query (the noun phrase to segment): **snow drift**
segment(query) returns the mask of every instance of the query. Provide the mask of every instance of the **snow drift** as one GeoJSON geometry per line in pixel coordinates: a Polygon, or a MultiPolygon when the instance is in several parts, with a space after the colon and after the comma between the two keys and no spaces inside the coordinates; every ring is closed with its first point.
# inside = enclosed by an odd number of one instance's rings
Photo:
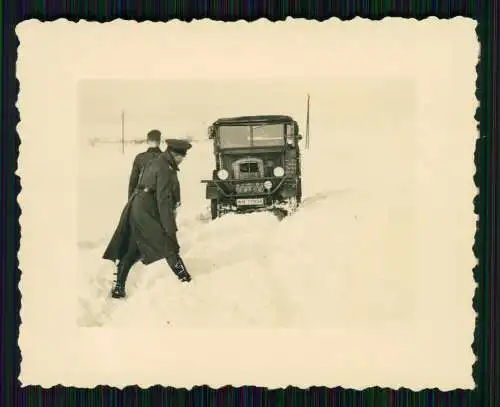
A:
{"type": "Polygon", "coordinates": [[[119,146],[90,146],[80,153],[79,174],[79,217],[78,322],[80,326],[124,325],[134,326],[147,325],[184,327],[217,326],[235,327],[252,326],[331,326],[340,322],[351,325],[388,322],[408,313],[412,302],[411,277],[389,266],[384,231],[388,221],[387,190],[380,186],[370,189],[356,182],[355,161],[351,165],[350,178],[340,168],[347,160],[337,159],[338,171],[324,172],[325,161],[316,159],[313,150],[306,152],[303,159],[304,204],[295,215],[280,222],[273,214],[228,215],[215,221],[210,221],[208,206],[204,196],[204,187],[199,181],[212,171],[211,143],[199,140],[183,164],[180,175],[182,205],[178,217],[181,254],[194,280],[189,284],[180,284],[163,260],[147,267],[137,263],[131,271],[127,285],[127,300],[114,300],[108,297],[113,278],[114,264],[100,258],[115,227],[126,199],[127,182],[134,155],[145,147],[129,146],[123,156],[119,146]],[[373,274],[374,269],[388,271],[373,274]]]}

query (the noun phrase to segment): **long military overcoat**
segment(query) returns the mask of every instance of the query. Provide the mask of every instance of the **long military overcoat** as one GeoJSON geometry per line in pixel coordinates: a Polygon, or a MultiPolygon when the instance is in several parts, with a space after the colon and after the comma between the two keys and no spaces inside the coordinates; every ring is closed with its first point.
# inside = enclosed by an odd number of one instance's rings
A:
{"type": "Polygon", "coordinates": [[[144,152],[137,154],[134,159],[132,168],[129,180],[128,191],[128,198],[130,199],[136,188],[141,174],[144,168],[153,158],[162,153],[159,147],[150,147],[144,152]]]}
{"type": "Polygon", "coordinates": [[[174,254],[178,254],[180,247],[177,240],[177,228],[175,212],[180,203],[180,188],[177,175],[178,167],[169,152],[165,151],[151,161],[145,168],[136,190],[133,193],[122,212],[118,225],[103,255],[104,259],[113,261],[122,259],[127,250],[129,239],[134,239],[140,251],[142,263],[147,265],[174,254]]]}

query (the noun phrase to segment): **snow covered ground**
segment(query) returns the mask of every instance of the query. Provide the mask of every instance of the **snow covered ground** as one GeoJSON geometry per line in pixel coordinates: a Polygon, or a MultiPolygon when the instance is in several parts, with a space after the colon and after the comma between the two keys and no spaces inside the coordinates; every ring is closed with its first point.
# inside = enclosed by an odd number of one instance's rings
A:
{"type": "MultiPolygon", "coordinates": [[[[211,173],[213,156],[210,143],[203,140],[196,143],[182,166],[180,174],[182,205],[178,220],[181,253],[193,277],[191,284],[180,284],[163,260],[147,267],[139,263],[131,270],[127,286],[128,300],[117,301],[108,298],[115,267],[100,257],[115,227],[126,198],[127,184],[133,156],[145,146],[127,146],[124,155],[118,145],[89,146],[80,152],[79,173],[79,274],[78,325],[83,326],[121,325],[221,326],[232,327],[255,326],[319,326],[379,324],[407,318],[412,312],[414,291],[412,269],[406,266],[411,248],[397,250],[397,244],[406,242],[412,231],[411,194],[403,189],[408,182],[404,177],[385,177],[403,156],[381,161],[379,157],[365,153],[350,154],[337,145],[325,160],[325,142],[303,153],[304,203],[298,213],[280,222],[271,214],[229,215],[215,221],[208,221],[208,208],[201,179],[211,173]],[[371,171],[360,171],[368,165],[371,171]],[[399,233],[394,233],[394,227],[400,227],[399,233]],[[391,248],[397,251],[389,256],[391,248]]],[[[399,173],[411,176],[412,165],[405,165],[399,173]]]]}

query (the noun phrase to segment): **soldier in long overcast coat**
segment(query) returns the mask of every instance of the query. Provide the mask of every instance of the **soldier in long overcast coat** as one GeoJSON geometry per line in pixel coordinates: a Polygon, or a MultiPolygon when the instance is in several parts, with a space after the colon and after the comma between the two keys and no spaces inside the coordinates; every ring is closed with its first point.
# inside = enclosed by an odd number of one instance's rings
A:
{"type": "Polygon", "coordinates": [[[129,200],[136,188],[141,173],[144,168],[150,160],[158,155],[163,151],[159,148],[161,141],[161,132],[155,129],[148,132],[147,139],[148,149],[144,152],[138,153],[134,159],[132,169],[129,180],[128,193],[129,200]]]}
{"type": "Polygon", "coordinates": [[[177,238],[176,211],[181,202],[179,181],[177,175],[179,167],[187,152],[192,146],[189,142],[182,140],[167,140],[168,146],[167,150],[155,158],[145,167],[136,187],[123,211],[114,234],[102,258],[114,261],[118,260],[116,280],[111,294],[113,298],[121,298],[126,296],[125,288],[127,277],[132,266],[140,260],[145,266],[164,258],[178,278],[184,282],[189,282],[191,278],[179,253],[180,247],[177,238]]]}

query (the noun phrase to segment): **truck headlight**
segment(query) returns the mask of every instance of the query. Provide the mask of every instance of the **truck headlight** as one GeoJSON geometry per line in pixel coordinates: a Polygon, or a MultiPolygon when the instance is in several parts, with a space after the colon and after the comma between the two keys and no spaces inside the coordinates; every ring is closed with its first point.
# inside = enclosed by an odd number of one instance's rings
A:
{"type": "Polygon", "coordinates": [[[267,179],[264,183],[264,188],[268,190],[272,188],[272,182],[268,180],[267,179]]]}
{"type": "Polygon", "coordinates": [[[274,176],[278,177],[282,177],[284,174],[284,170],[283,168],[278,166],[279,167],[275,167],[273,171],[274,176]]]}
{"type": "Polygon", "coordinates": [[[228,170],[222,169],[220,170],[219,170],[217,174],[218,178],[222,180],[226,180],[229,176],[228,170]]]}

